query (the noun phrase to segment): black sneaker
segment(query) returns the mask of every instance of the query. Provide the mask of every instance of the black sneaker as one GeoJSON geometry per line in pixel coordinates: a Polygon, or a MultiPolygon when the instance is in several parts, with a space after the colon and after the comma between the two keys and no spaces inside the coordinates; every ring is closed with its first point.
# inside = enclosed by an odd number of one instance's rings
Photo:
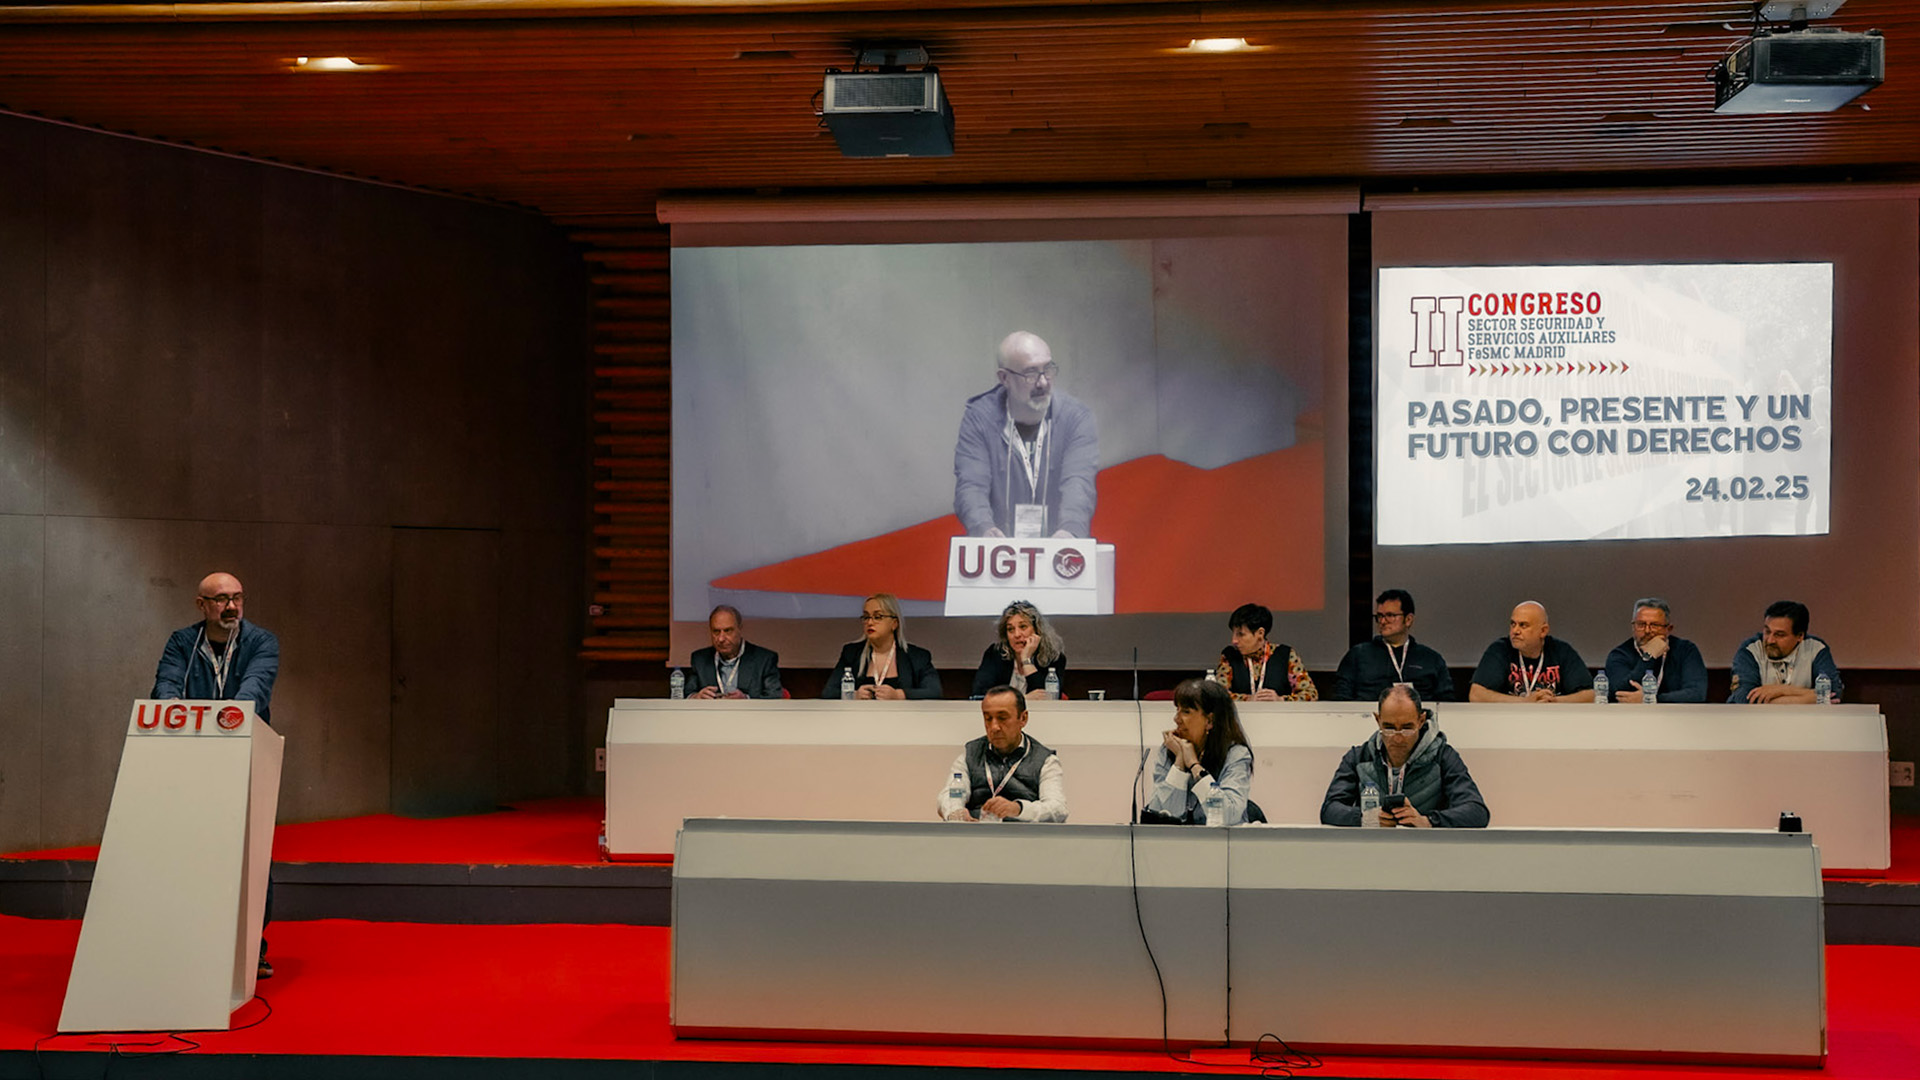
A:
{"type": "Polygon", "coordinates": [[[274,969],[268,960],[263,957],[259,959],[257,969],[257,979],[267,979],[273,977],[274,969]]]}

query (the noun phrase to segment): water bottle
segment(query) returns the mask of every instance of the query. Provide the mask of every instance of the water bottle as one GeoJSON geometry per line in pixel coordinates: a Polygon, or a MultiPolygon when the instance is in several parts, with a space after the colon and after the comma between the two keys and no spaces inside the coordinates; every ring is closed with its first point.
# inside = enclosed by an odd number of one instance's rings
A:
{"type": "Polygon", "coordinates": [[[1360,801],[1361,825],[1377,824],[1377,818],[1380,807],[1380,794],[1376,782],[1369,780],[1363,784],[1360,801]]]}
{"type": "Polygon", "coordinates": [[[1593,684],[1596,704],[1609,704],[1611,695],[1608,678],[1604,670],[1595,673],[1593,684]]]}
{"type": "Polygon", "coordinates": [[[669,695],[671,699],[677,700],[684,699],[686,695],[686,678],[684,672],[680,669],[676,668],[671,671],[669,679],[669,695]]]}
{"type": "Polygon", "coordinates": [[[1203,672],[1203,680],[1209,682],[1218,682],[1218,674],[1216,669],[1208,669],[1203,672]]]}
{"type": "Polygon", "coordinates": [[[949,801],[956,803],[963,809],[967,800],[968,792],[962,771],[955,770],[951,775],[946,794],[949,801]]]}
{"type": "Polygon", "coordinates": [[[1046,672],[1044,688],[1048,698],[1054,700],[1058,700],[1060,696],[1060,681],[1055,667],[1049,667],[1046,672]]]}
{"type": "Polygon", "coordinates": [[[1659,685],[1659,674],[1650,668],[1644,674],[1641,682],[1642,704],[1656,704],[1659,685]]]}
{"type": "Polygon", "coordinates": [[[1816,678],[1814,687],[1816,704],[1823,705],[1833,704],[1832,691],[1832,680],[1828,675],[1822,674],[1816,678]]]}
{"type": "Polygon", "coordinates": [[[1207,826],[1225,826],[1229,823],[1225,820],[1224,797],[1216,783],[1202,801],[1207,826]]]}
{"type": "Polygon", "coordinates": [[[840,685],[840,699],[845,700],[853,700],[856,695],[854,675],[850,669],[843,669],[840,685]]]}

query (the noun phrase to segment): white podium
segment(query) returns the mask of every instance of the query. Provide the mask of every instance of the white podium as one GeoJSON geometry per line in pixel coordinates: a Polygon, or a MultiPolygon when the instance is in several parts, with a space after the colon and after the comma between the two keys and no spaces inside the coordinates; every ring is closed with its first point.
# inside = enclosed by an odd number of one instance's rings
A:
{"type": "Polygon", "coordinates": [[[1114,613],[1115,547],[1089,538],[995,538],[953,537],[947,560],[947,589],[944,614],[948,616],[999,615],[1009,602],[1028,599],[1049,615],[1114,613]]]}
{"type": "Polygon", "coordinates": [[[59,1025],[59,1032],[223,1029],[254,992],[284,740],[256,718],[249,701],[141,701],[135,701],[59,1025]]]}

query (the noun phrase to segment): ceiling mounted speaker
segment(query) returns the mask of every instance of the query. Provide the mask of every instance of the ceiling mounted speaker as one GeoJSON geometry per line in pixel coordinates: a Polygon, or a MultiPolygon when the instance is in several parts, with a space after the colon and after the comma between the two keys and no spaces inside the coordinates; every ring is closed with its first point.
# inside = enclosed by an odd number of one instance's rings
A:
{"type": "Polygon", "coordinates": [[[862,158],[897,157],[943,157],[953,155],[954,118],[937,71],[925,70],[915,72],[825,73],[822,115],[844,156],[862,158]]]}

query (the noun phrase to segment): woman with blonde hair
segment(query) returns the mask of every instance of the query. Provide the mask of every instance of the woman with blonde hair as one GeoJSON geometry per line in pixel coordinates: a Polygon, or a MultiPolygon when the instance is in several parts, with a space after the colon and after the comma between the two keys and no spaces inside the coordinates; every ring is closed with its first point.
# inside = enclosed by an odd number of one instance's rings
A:
{"type": "Polygon", "coordinates": [[[940,679],[928,649],[906,643],[898,600],[893,594],[874,594],[865,599],[860,620],[864,638],[845,645],[821,695],[824,699],[840,697],[844,674],[851,672],[856,686],[855,697],[862,700],[935,699],[943,697],[940,679]]]}

